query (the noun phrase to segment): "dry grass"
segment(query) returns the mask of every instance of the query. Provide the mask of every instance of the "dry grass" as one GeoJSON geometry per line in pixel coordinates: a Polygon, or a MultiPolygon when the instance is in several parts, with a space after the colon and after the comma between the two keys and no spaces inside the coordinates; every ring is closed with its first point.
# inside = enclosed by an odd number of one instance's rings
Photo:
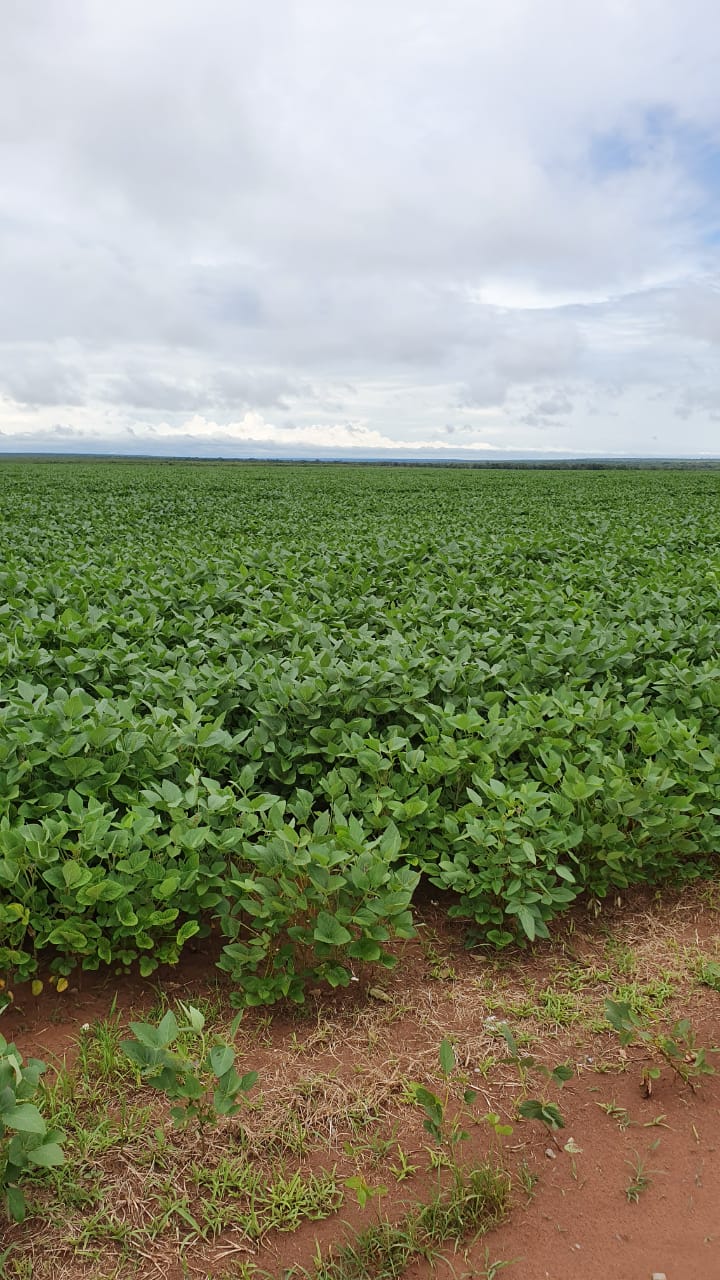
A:
{"type": "MultiPolygon", "coordinates": [[[[427,1164],[421,1114],[407,1102],[407,1081],[439,1085],[438,1044],[447,1036],[455,1043],[459,1080],[480,1091],[479,1106],[513,1118],[520,1085],[497,1024],[504,1019],[537,1059],[552,1064],[570,1058],[581,1072],[588,1062],[623,1069],[616,1039],[607,1033],[602,1013],[604,999],[623,991],[651,1020],[700,1015],[709,993],[697,980],[703,962],[720,962],[720,896],[714,884],[663,896],[637,895],[624,905],[576,915],[549,946],[500,956],[463,949],[461,932],[433,916],[431,949],[426,938],[405,947],[405,964],[382,979],[387,998],[320,999],[289,1023],[263,1013],[242,1023],[236,1041],[241,1060],[260,1071],[260,1084],[239,1121],[223,1122],[206,1146],[196,1134],[169,1131],[164,1102],[128,1086],[125,1065],[99,1083],[91,1078],[92,1063],[74,1063],[55,1093],[59,1120],[68,1130],[69,1165],[34,1194],[41,1213],[8,1234],[16,1250],[4,1267],[8,1280],[140,1280],[238,1272],[240,1261],[266,1257],[278,1232],[338,1211],[344,1177],[359,1170],[394,1184],[389,1168],[395,1143],[427,1164]],[[252,1187],[256,1175],[265,1191],[276,1188],[278,1203],[273,1210],[252,1187]],[[262,1212],[254,1229],[247,1205],[262,1212]]],[[[224,1035],[232,1013],[215,993],[213,1003],[217,1030],[224,1035]]]]}

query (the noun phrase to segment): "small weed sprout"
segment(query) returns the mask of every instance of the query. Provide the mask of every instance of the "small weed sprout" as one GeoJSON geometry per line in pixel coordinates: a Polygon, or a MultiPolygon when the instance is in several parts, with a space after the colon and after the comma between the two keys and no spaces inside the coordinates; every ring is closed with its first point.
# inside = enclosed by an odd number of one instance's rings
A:
{"type": "Polygon", "coordinates": [[[674,1023],[668,1034],[655,1034],[647,1028],[628,1004],[607,999],[605,1003],[606,1020],[617,1033],[622,1047],[637,1043],[644,1045],[651,1056],[650,1064],[643,1068],[641,1083],[646,1096],[651,1096],[654,1082],[661,1076],[661,1067],[652,1055],[658,1055],[695,1092],[702,1077],[715,1074],[715,1067],[709,1063],[707,1055],[718,1051],[699,1046],[690,1019],[684,1018],[674,1023]]]}
{"type": "MultiPolygon", "coordinates": [[[[647,1168],[646,1160],[636,1151],[634,1160],[625,1161],[631,1166],[632,1176],[624,1192],[629,1203],[638,1203],[641,1195],[652,1185],[652,1176],[656,1171],[647,1168]]],[[[659,1144],[659,1139],[651,1145],[650,1152],[655,1151],[659,1144]]]]}
{"type": "MultiPolygon", "coordinates": [[[[442,1099],[423,1085],[413,1082],[408,1085],[411,1098],[425,1113],[424,1128],[436,1142],[438,1149],[431,1153],[431,1167],[440,1169],[444,1166],[457,1170],[457,1150],[460,1143],[468,1139],[469,1133],[463,1122],[475,1122],[475,1118],[463,1111],[449,1123],[448,1113],[452,1100],[452,1078],[458,1068],[455,1053],[451,1040],[444,1038],[439,1049],[440,1066],[445,1082],[445,1093],[442,1099]]],[[[497,1113],[489,1113],[479,1119],[490,1125],[496,1138],[511,1134],[513,1126],[504,1124],[497,1113]]],[[[474,1103],[478,1095],[476,1090],[469,1087],[463,1090],[462,1101],[467,1108],[474,1103]]]]}
{"type": "MultiPolygon", "coordinates": [[[[121,1042],[121,1048],[129,1059],[139,1068],[143,1082],[163,1093],[177,1104],[169,1109],[174,1125],[180,1129],[195,1121],[202,1137],[207,1126],[216,1124],[220,1116],[235,1116],[241,1109],[240,1097],[249,1092],[257,1080],[257,1072],[252,1071],[239,1076],[235,1069],[235,1049],[230,1045],[220,1041],[211,1043],[205,1029],[205,1017],[196,1007],[179,1002],[187,1024],[180,1026],[173,1011],[168,1011],[156,1026],[149,1023],[131,1023],[130,1028],[135,1038],[121,1042]]],[[[234,1037],[240,1015],[234,1019],[231,1030],[234,1037]]]]}
{"type": "Polygon", "coordinates": [[[33,1099],[37,1097],[40,1078],[46,1069],[45,1064],[37,1059],[29,1059],[25,1064],[16,1046],[0,1035],[0,1194],[4,1195],[7,1214],[10,1219],[20,1223],[26,1215],[26,1203],[24,1193],[18,1184],[29,1168],[36,1169],[50,1168],[63,1164],[65,1158],[60,1144],[64,1136],[60,1130],[48,1130],[45,1119],[33,1099]]]}
{"type": "MultiPolygon", "coordinates": [[[[522,1087],[526,1087],[529,1072],[533,1070],[560,1089],[575,1074],[570,1063],[563,1063],[551,1068],[537,1061],[532,1055],[522,1054],[515,1038],[509,1026],[504,1022],[497,1027],[509,1048],[508,1060],[517,1066],[522,1087]]],[[[519,1116],[524,1119],[537,1120],[546,1127],[555,1141],[554,1134],[565,1126],[564,1119],[557,1105],[551,1101],[534,1098],[527,1098],[519,1103],[517,1110],[519,1116]]]]}

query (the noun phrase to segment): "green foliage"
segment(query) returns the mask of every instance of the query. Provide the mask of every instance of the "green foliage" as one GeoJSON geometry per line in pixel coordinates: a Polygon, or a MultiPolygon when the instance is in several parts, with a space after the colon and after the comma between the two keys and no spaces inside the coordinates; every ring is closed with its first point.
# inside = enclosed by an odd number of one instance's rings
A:
{"type": "Polygon", "coordinates": [[[630,884],[702,876],[716,867],[720,784],[720,591],[720,474],[711,472],[576,472],[437,469],[6,463],[2,465],[0,614],[0,970],[14,982],[34,977],[40,957],[61,980],[76,966],[152,972],[221,923],[240,1004],[300,998],[309,981],[344,984],[361,964],[388,963],[387,942],[410,931],[408,905],[419,874],[452,895],[450,913],[470,922],[476,937],[497,947],[546,937],[550,923],[584,891],[600,897],[630,884]],[[289,897],[279,906],[271,884],[280,876],[289,897]]]}
{"type": "Polygon", "coordinates": [[[224,936],[234,939],[225,946],[219,966],[231,974],[238,990],[233,998],[240,1005],[270,1004],[284,997],[302,1003],[307,984],[323,980],[333,987],[349,985],[355,966],[371,963],[392,967],[396,960],[383,945],[392,937],[408,938],[414,933],[409,907],[419,874],[406,867],[395,867],[388,856],[386,837],[369,841],[361,823],[352,816],[347,821],[341,813],[319,815],[311,826],[296,827],[295,818],[285,814],[285,802],[275,802],[276,833],[270,840],[244,843],[242,864],[235,865],[228,875],[219,917],[224,936]]]}
{"type": "MultiPolygon", "coordinates": [[[[613,1029],[618,1033],[621,1045],[626,1046],[635,1043],[640,1043],[667,1063],[680,1078],[694,1090],[701,1076],[714,1075],[716,1069],[708,1060],[708,1053],[715,1053],[719,1051],[699,1046],[690,1019],[683,1018],[675,1022],[668,1033],[657,1032],[650,1028],[635,1014],[627,1003],[605,999],[605,1011],[607,1020],[613,1029]]],[[[660,1068],[656,1063],[643,1068],[643,1083],[648,1094],[652,1091],[652,1082],[660,1077],[660,1068]]]]}
{"type": "Polygon", "coordinates": [[[157,1025],[136,1022],[129,1024],[135,1039],[122,1041],[120,1047],[128,1058],[139,1068],[143,1083],[165,1094],[167,1098],[178,1104],[169,1110],[175,1126],[182,1129],[194,1121],[202,1132],[207,1125],[216,1124],[220,1116],[234,1116],[242,1109],[241,1096],[248,1093],[257,1080],[257,1072],[253,1071],[239,1075],[235,1069],[235,1049],[225,1042],[210,1043],[204,1030],[205,1020],[200,1010],[181,1002],[180,1007],[186,1020],[181,1027],[174,1013],[169,1009],[157,1025]]]}
{"type": "MultiPolygon", "coordinates": [[[[512,1134],[512,1126],[503,1123],[499,1113],[488,1113],[478,1118],[458,1105],[458,1101],[453,1099],[453,1086],[459,1085],[459,1081],[453,1078],[457,1072],[457,1059],[451,1039],[444,1038],[439,1047],[439,1062],[445,1085],[445,1094],[443,1099],[423,1085],[416,1082],[408,1082],[407,1090],[411,1099],[421,1108],[425,1115],[424,1128],[431,1136],[439,1147],[444,1148],[446,1163],[457,1170],[457,1146],[470,1136],[464,1125],[478,1121],[488,1123],[497,1139],[512,1134]]],[[[477,1091],[467,1086],[460,1095],[465,1108],[472,1107],[478,1096],[477,1091]]],[[[437,1168],[443,1163],[441,1158],[437,1168]]]]}
{"type": "Polygon", "coordinates": [[[536,1099],[527,1099],[518,1104],[518,1114],[525,1119],[536,1120],[542,1123],[552,1132],[562,1129],[565,1124],[564,1119],[557,1105],[553,1103],[536,1099]]]}
{"type": "Polygon", "coordinates": [[[618,1033],[621,1046],[626,1047],[637,1039],[646,1040],[650,1039],[650,1033],[644,1030],[640,1019],[626,1002],[617,1002],[606,998],[604,1007],[606,1018],[611,1027],[618,1033]]]}
{"type": "Polygon", "coordinates": [[[720,992],[720,964],[712,961],[703,961],[699,968],[698,977],[700,982],[715,991],[720,992]]]}
{"type": "Polygon", "coordinates": [[[45,1070],[45,1064],[36,1059],[30,1059],[25,1063],[15,1046],[0,1035],[0,1192],[4,1197],[8,1216],[15,1221],[22,1221],[26,1211],[25,1197],[19,1183],[23,1176],[31,1171],[59,1166],[65,1161],[61,1145],[63,1134],[58,1130],[48,1130],[45,1120],[34,1099],[38,1096],[40,1079],[45,1070]]]}
{"type": "Polygon", "coordinates": [[[371,1199],[378,1199],[387,1194],[388,1187],[381,1185],[373,1186],[367,1183],[366,1179],[360,1175],[355,1175],[346,1179],[344,1185],[355,1194],[358,1205],[362,1210],[371,1199]]]}
{"type": "MultiPolygon", "coordinates": [[[[328,1257],[324,1257],[318,1245],[311,1271],[297,1265],[284,1272],[286,1280],[399,1280],[413,1263],[424,1261],[433,1269],[442,1247],[465,1240],[471,1241],[500,1222],[508,1211],[511,1181],[504,1171],[489,1163],[466,1171],[456,1169],[449,1186],[439,1186],[430,1198],[412,1205],[395,1223],[381,1217],[332,1251],[328,1257]]],[[[503,1263],[494,1263],[485,1274],[494,1276],[503,1263]]]]}

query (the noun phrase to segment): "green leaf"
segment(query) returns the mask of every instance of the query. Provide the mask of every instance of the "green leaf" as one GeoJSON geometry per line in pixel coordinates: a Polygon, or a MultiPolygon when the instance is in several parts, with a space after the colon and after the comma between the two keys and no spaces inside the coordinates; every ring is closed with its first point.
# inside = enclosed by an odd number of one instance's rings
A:
{"type": "Polygon", "coordinates": [[[520,905],[517,910],[517,915],[524,932],[531,942],[535,940],[536,934],[536,920],[534,915],[526,906],[520,905]]]}
{"type": "Polygon", "coordinates": [[[201,1033],[205,1025],[205,1018],[201,1011],[193,1006],[180,1001],[179,1004],[183,1014],[187,1019],[189,1027],[196,1033],[201,1033]]]}
{"type": "Polygon", "coordinates": [[[150,1048],[143,1044],[136,1041],[126,1040],[120,1041],[120,1049],[133,1063],[142,1068],[150,1064],[156,1060],[157,1050],[150,1048]]]}
{"type": "Polygon", "coordinates": [[[516,1040],[508,1024],[504,1022],[497,1023],[497,1029],[500,1033],[507,1044],[510,1054],[513,1059],[518,1059],[520,1056],[520,1050],[516,1040]]]}
{"type": "Polygon", "coordinates": [[[226,1045],[216,1045],[211,1049],[210,1056],[210,1061],[212,1069],[216,1077],[222,1077],[232,1066],[235,1059],[235,1050],[226,1045]]]}
{"type": "Polygon", "coordinates": [[[574,1068],[569,1064],[560,1064],[552,1070],[550,1077],[554,1083],[560,1087],[574,1076],[574,1068]]]}
{"type": "Polygon", "coordinates": [[[24,1221],[26,1214],[26,1201],[23,1193],[17,1186],[8,1186],[6,1189],[6,1199],[9,1218],[16,1223],[20,1223],[24,1221]]]}
{"type": "Polygon", "coordinates": [[[518,1114],[525,1119],[533,1119],[541,1122],[552,1131],[558,1130],[564,1127],[565,1122],[556,1104],[541,1101],[537,1099],[527,1099],[518,1106],[518,1114]]]}
{"type": "Polygon", "coordinates": [[[186,941],[200,932],[200,923],[197,921],[189,920],[184,923],[177,932],[176,941],[178,947],[182,947],[186,941]]]}
{"type": "Polygon", "coordinates": [[[352,941],[348,947],[348,954],[352,957],[367,963],[377,961],[382,954],[382,950],[379,944],[371,939],[366,938],[363,938],[352,941]]]}
{"type": "Polygon", "coordinates": [[[65,1156],[59,1144],[55,1142],[49,1142],[32,1149],[27,1153],[28,1160],[35,1165],[46,1168],[58,1166],[65,1163],[65,1156]]]}
{"type": "MultiPolygon", "coordinates": [[[[156,1050],[160,1047],[160,1043],[158,1033],[158,1029],[151,1024],[131,1022],[129,1027],[139,1044],[147,1048],[156,1050]]],[[[122,1041],[122,1046],[127,1053],[129,1047],[134,1042],[128,1041],[122,1041]]]]}
{"type": "Polygon", "coordinates": [[[647,1033],[643,1030],[637,1017],[626,1002],[616,1002],[608,998],[604,1001],[605,1014],[607,1021],[619,1034],[621,1045],[627,1045],[639,1038],[643,1040],[647,1039],[647,1033]]]}
{"type": "Polygon", "coordinates": [[[333,946],[342,946],[352,940],[352,935],[336,918],[325,911],[320,911],[317,917],[316,926],[313,932],[313,937],[316,941],[333,946]]]}
{"type": "Polygon", "coordinates": [[[174,1013],[170,1010],[168,1010],[157,1027],[157,1031],[158,1045],[163,1048],[167,1047],[176,1039],[179,1032],[178,1024],[174,1013]]]}
{"type": "Polygon", "coordinates": [[[453,1046],[450,1040],[446,1038],[441,1043],[439,1051],[439,1059],[441,1068],[443,1073],[446,1077],[450,1076],[456,1066],[456,1058],[453,1046]]]}
{"type": "Polygon", "coordinates": [[[390,860],[396,857],[400,852],[402,845],[402,838],[398,829],[394,822],[390,821],[378,844],[378,850],[383,857],[390,860]]]}
{"type": "Polygon", "coordinates": [[[120,923],[129,928],[138,924],[138,917],[133,908],[131,902],[127,899],[119,899],[115,905],[115,911],[120,923]]]}
{"type": "Polygon", "coordinates": [[[438,1129],[442,1125],[444,1114],[444,1108],[441,1100],[424,1086],[416,1083],[410,1083],[408,1087],[412,1093],[416,1102],[422,1107],[431,1123],[438,1129]]]}
{"type": "Polygon", "coordinates": [[[28,1103],[20,1103],[14,1107],[3,1111],[0,1115],[0,1120],[10,1129],[16,1132],[44,1135],[46,1131],[46,1124],[39,1110],[35,1105],[28,1103]]]}
{"type": "Polygon", "coordinates": [[[183,793],[175,783],[168,779],[164,779],[160,789],[162,797],[170,807],[179,807],[183,801],[183,793]]]}

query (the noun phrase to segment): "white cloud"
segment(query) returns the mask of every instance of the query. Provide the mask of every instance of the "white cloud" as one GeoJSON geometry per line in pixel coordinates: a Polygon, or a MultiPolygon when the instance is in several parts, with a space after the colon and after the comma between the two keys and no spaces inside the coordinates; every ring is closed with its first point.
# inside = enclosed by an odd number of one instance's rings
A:
{"type": "Polygon", "coordinates": [[[450,444],[486,450],[485,434],[506,450],[719,452],[716,417],[720,375],[714,355],[720,336],[720,108],[715,64],[720,17],[713,0],[639,0],[623,5],[512,0],[494,7],[463,0],[355,4],[352,0],[216,0],[94,5],[82,0],[30,0],[5,6],[0,50],[0,426],[6,443],[50,439],[58,421],[82,441],[196,440],[244,444],[259,430],[269,449],[343,448],[359,422],[365,448],[436,451],[450,444]]]}

